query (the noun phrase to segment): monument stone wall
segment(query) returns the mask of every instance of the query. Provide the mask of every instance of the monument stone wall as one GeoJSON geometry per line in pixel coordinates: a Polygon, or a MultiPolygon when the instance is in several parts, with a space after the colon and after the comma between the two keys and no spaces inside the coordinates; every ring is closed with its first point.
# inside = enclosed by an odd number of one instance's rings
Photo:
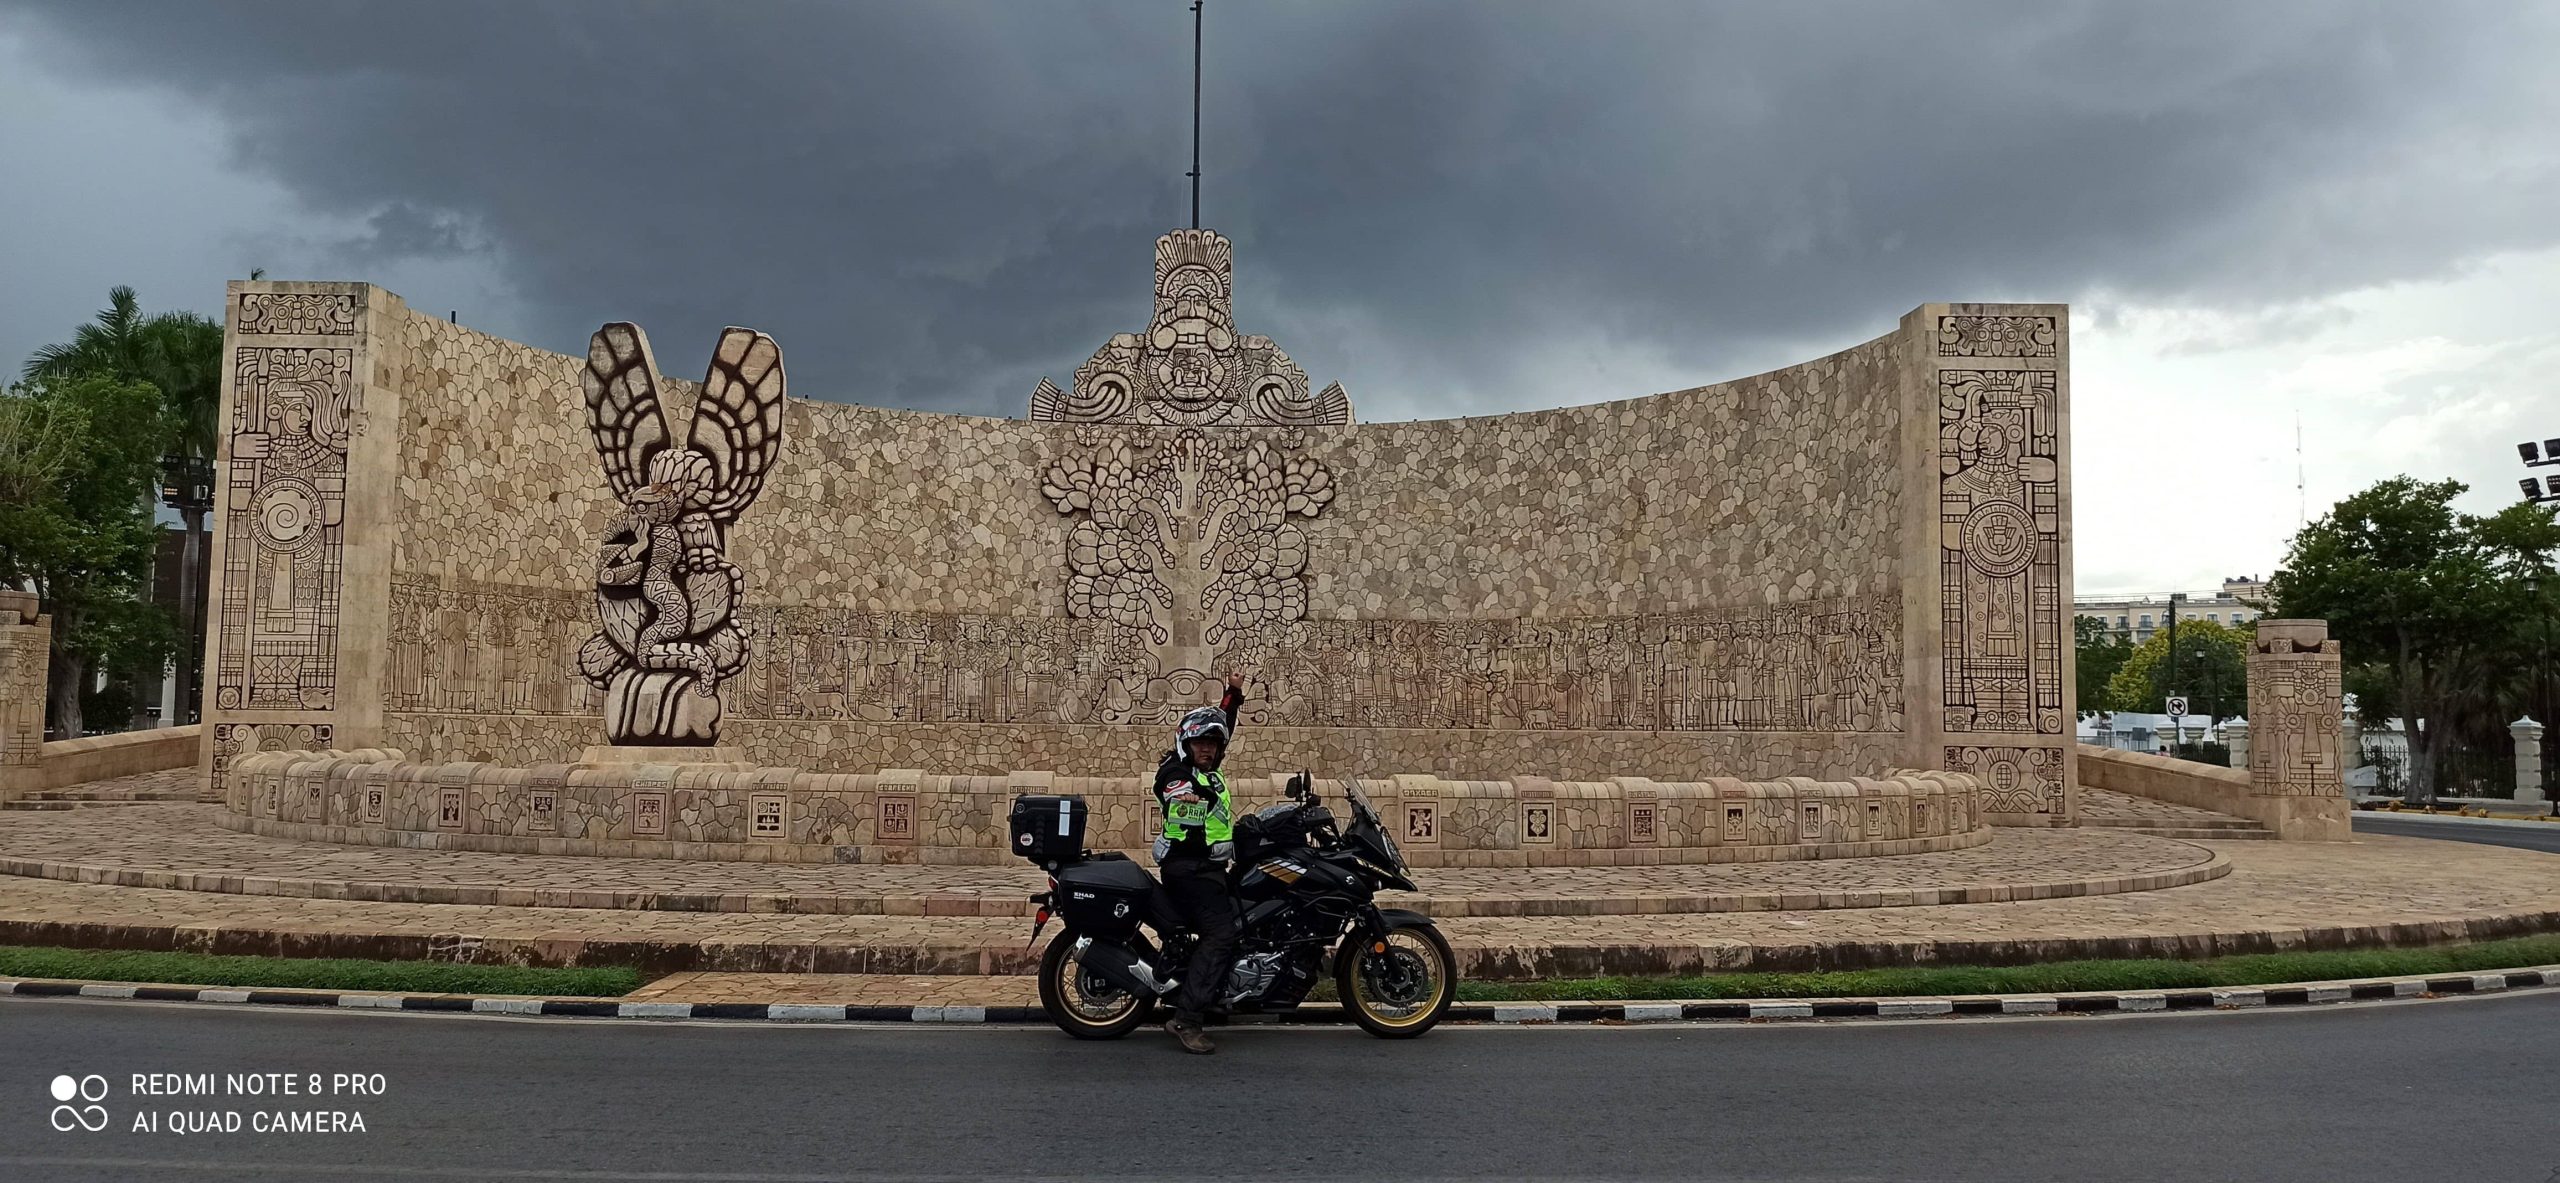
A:
{"type": "MultiPolygon", "coordinates": [[[[2067,824],[2071,816],[2066,317],[2061,306],[1927,305],[1865,345],[1753,378],[1631,400],[1474,419],[1353,425],[1338,387],[1325,390],[1327,421],[1293,426],[1058,420],[1079,404],[1044,383],[1051,419],[978,419],[791,398],[783,413],[789,448],[726,550],[744,573],[749,667],[723,685],[723,740],[759,764],[831,773],[906,768],[950,775],[1128,776],[1165,747],[1171,723],[1235,667],[1253,676],[1236,771],[1500,778],[1872,777],[1892,768],[1948,768],[1981,778],[1987,815],[2008,824],[2067,824]]],[[[576,649],[592,632],[596,542],[615,510],[582,415],[579,358],[537,350],[419,314],[372,285],[257,282],[232,285],[205,759],[211,770],[247,751],[387,747],[426,761],[568,762],[601,737],[599,694],[575,674],[576,649]]],[[[679,422],[696,384],[659,380],[679,422]]],[[[696,357],[712,343],[662,339],[668,357],[696,357]]]]}

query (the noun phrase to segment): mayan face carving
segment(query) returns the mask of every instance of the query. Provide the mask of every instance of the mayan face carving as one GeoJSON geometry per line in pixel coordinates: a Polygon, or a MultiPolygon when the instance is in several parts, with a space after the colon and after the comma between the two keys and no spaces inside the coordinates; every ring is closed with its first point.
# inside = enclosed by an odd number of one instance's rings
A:
{"type": "Polygon", "coordinates": [[[781,448],[785,376],[777,344],[766,335],[737,327],[723,331],[682,445],[676,445],[666,426],[648,342],[638,326],[616,321],[594,334],[582,380],[595,444],[608,481],[625,510],[608,529],[596,560],[598,629],[577,655],[580,673],[606,693],[606,735],[613,744],[706,745],[716,742],[720,713],[719,684],[745,667],[749,648],[736,619],[744,576],[724,555],[727,529],[756,497],[781,448]]]}
{"type": "Polygon", "coordinates": [[[1348,397],[1337,383],[1310,397],[1306,374],[1266,337],[1239,334],[1232,313],[1232,244],[1213,231],[1186,228],[1164,235],[1156,244],[1155,312],[1145,334],[1116,334],[1075,373],[1072,394],[1043,379],[1033,397],[1030,417],[1036,421],[1193,426],[1286,426],[1343,425],[1352,421],[1348,397]]]}
{"type": "Polygon", "coordinates": [[[2326,636],[2326,622],[2313,620],[2260,620],[2247,661],[2248,705],[2252,741],[2248,759],[2253,793],[2275,796],[2335,797],[2343,795],[2340,734],[2343,716],[2352,708],[2341,691],[2341,646],[2326,636]]]}

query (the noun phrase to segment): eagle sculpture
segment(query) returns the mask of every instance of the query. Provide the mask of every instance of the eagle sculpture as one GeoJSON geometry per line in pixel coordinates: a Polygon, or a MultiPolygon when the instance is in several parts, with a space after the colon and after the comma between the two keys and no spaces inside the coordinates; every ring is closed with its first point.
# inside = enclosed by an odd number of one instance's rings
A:
{"type": "Polygon", "coordinates": [[[606,738],[615,745],[707,746],[716,743],[721,710],[717,687],[748,664],[748,643],[737,622],[744,577],[723,552],[728,528],[757,497],[782,448],[785,375],[778,345],[766,334],[734,326],[723,331],[681,444],[668,431],[647,337],[635,324],[614,321],[594,333],[582,376],[589,426],[609,485],[623,508],[606,531],[595,566],[599,630],[578,652],[580,674],[605,692],[606,738]]]}

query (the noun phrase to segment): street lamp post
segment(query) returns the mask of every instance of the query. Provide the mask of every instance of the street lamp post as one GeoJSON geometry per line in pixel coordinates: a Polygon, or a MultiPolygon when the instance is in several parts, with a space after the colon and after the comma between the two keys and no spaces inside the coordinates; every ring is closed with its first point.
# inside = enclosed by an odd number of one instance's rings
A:
{"type": "Polygon", "coordinates": [[[198,610],[199,524],[213,504],[214,469],[210,458],[173,452],[162,457],[162,502],[182,515],[185,537],[181,556],[178,591],[180,624],[187,648],[174,661],[176,675],[174,692],[162,707],[162,726],[184,725],[187,708],[200,693],[199,679],[194,676],[193,663],[202,652],[201,614],[198,610]]]}
{"type": "MultiPolygon", "coordinates": [[[[2550,662],[2552,605],[2544,599],[2552,584],[2540,572],[2526,579],[2540,621],[2540,645],[2537,657],[2536,685],[2542,719],[2549,721],[2554,717],[2550,662]]],[[[2516,444],[2520,461],[2529,468],[2560,466],[2560,438],[2549,438],[2538,443],[2527,441],[2516,444]]],[[[2560,729],[2547,726],[2543,743],[2540,775],[2544,796],[2550,803],[2551,817],[2560,818],[2560,797],[2552,793],[2555,738],[2554,732],[2560,729]]],[[[2560,474],[2540,481],[2533,477],[2523,477],[2518,482],[2524,498],[2531,504],[2560,503],[2560,474]]]]}
{"type": "MultiPolygon", "coordinates": [[[[2554,716],[2551,686],[2552,607],[2544,598],[2551,585],[2541,573],[2527,576],[2526,586],[2533,603],[2533,610],[2539,618],[2539,642],[2536,666],[2536,698],[2541,718],[2548,720],[2554,716]]],[[[2551,732],[2546,729],[2539,770],[2542,791],[2552,817],[2560,818],[2560,797],[2553,793],[2552,748],[2551,732]]]]}

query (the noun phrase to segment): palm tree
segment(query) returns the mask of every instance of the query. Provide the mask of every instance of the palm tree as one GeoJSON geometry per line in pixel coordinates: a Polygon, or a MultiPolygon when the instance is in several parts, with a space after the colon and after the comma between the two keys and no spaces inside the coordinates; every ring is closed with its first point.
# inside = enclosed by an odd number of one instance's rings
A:
{"type": "MultiPolygon", "coordinates": [[[[218,455],[223,331],[219,321],[183,310],[143,317],[133,288],[121,285],[111,288],[109,304],[92,323],[79,326],[70,342],[45,346],[33,354],[23,368],[27,379],[59,379],[93,373],[149,383],[159,390],[178,434],[172,453],[210,468],[218,455]]],[[[198,695],[196,674],[200,660],[207,508],[188,499],[179,506],[185,529],[177,595],[188,644],[176,663],[177,694],[164,708],[168,722],[183,722],[198,695]]]]}

